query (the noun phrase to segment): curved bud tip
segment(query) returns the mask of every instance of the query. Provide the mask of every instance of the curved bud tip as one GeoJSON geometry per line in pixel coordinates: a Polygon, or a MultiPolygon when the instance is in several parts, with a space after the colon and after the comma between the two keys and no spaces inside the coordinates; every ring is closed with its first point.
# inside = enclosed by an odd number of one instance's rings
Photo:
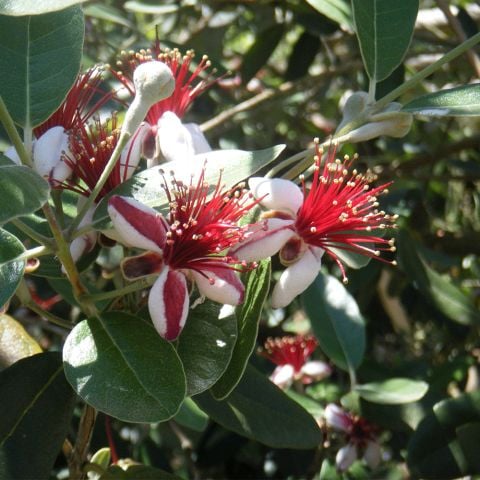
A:
{"type": "Polygon", "coordinates": [[[171,70],[165,63],[158,61],[151,61],[140,64],[135,70],[133,77],[136,92],[144,101],[148,101],[152,105],[157,102],[172,95],[175,88],[175,80],[171,70]]]}

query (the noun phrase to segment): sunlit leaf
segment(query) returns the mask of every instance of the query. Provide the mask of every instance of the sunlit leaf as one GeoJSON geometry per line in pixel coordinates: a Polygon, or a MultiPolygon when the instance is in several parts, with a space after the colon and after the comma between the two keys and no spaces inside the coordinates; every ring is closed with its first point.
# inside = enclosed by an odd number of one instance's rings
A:
{"type": "Polygon", "coordinates": [[[422,381],[418,381],[405,378],[392,378],[384,381],[358,385],[355,387],[355,391],[359,394],[361,398],[374,403],[385,404],[401,404],[414,402],[422,398],[428,390],[428,384],[422,381]]]}

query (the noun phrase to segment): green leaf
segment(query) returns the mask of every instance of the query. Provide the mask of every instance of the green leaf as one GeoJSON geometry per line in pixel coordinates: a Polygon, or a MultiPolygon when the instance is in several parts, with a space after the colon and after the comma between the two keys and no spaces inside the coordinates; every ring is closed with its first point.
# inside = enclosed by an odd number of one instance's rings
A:
{"type": "Polygon", "coordinates": [[[244,301],[241,306],[237,307],[235,314],[237,320],[238,336],[229,366],[219,381],[215,384],[211,390],[213,396],[219,400],[228,396],[239,382],[243,375],[249,359],[255,347],[261,313],[269,290],[271,272],[270,259],[266,259],[261,261],[256,269],[247,274],[245,284],[246,288],[244,301]]]}
{"type": "Polygon", "coordinates": [[[0,314],[0,370],[3,370],[19,360],[42,352],[42,350],[38,344],[26,331],[20,323],[10,316],[5,314],[0,314]]]}
{"type": "Polygon", "coordinates": [[[174,418],[175,421],[181,425],[196,431],[200,432],[204,431],[208,424],[208,417],[194,402],[191,398],[186,398],[182,405],[180,409],[174,418]]]}
{"type": "Polygon", "coordinates": [[[148,423],[167,420],[176,414],[185,396],[185,376],[179,359],[172,345],[160,337],[153,326],[134,316],[120,312],[108,312],[97,318],[82,321],[72,331],[67,338],[63,351],[63,356],[66,376],[76,392],[88,403],[99,410],[123,421],[148,423]]]}
{"type": "Polygon", "coordinates": [[[0,213],[0,225],[14,218],[32,213],[41,207],[47,200],[50,189],[48,183],[30,168],[24,166],[10,165],[0,165],[0,198],[4,199],[0,213]]]}
{"type": "Polygon", "coordinates": [[[340,368],[346,370],[355,369],[361,364],[365,350],[365,322],[354,299],[342,284],[334,277],[320,273],[312,285],[303,293],[302,297],[305,309],[310,319],[313,330],[324,353],[340,368]]]}
{"type": "MultiPolygon", "coordinates": [[[[0,93],[14,121],[25,128],[30,128],[43,122],[59,107],[74,82],[79,70],[82,53],[84,29],[83,13],[80,6],[74,6],[64,10],[41,15],[16,17],[0,16],[0,47],[2,51],[0,58],[0,93]]],[[[18,5],[25,2],[13,2],[18,5]]]]}
{"type": "Polygon", "coordinates": [[[15,236],[0,228],[0,307],[4,306],[15,292],[23,276],[25,267],[25,260],[17,259],[25,250],[21,242],[15,236]]]}
{"type": "Polygon", "coordinates": [[[479,435],[480,412],[480,390],[470,393],[461,395],[455,398],[441,401],[433,407],[433,412],[425,416],[412,436],[408,446],[407,460],[410,471],[417,477],[428,479],[453,479],[467,475],[479,473],[478,466],[478,447],[474,455],[474,459],[471,459],[472,445],[478,446],[480,439],[479,435]],[[466,440],[474,442],[466,446],[466,440]]]}
{"type": "Polygon", "coordinates": [[[422,257],[417,250],[415,243],[405,230],[400,230],[398,237],[397,247],[398,253],[398,257],[400,265],[411,281],[432,305],[439,309],[442,313],[455,322],[467,325],[476,325],[480,324],[480,314],[471,297],[466,295],[448,279],[443,277],[427,265],[422,257]]]}
{"type": "Polygon", "coordinates": [[[463,86],[439,91],[416,98],[404,106],[401,110],[415,114],[429,116],[480,116],[480,84],[476,84],[463,86]]]}
{"type": "Polygon", "coordinates": [[[127,19],[122,11],[110,5],[107,5],[98,3],[96,4],[87,4],[83,9],[85,16],[88,16],[109,22],[116,23],[124,26],[131,29],[135,28],[132,22],[127,19]]]}
{"type": "Polygon", "coordinates": [[[388,77],[402,61],[408,49],[412,36],[419,5],[419,0],[405,0],[400,2],[396,0],[352,0],[353,15],[362,56],[365,68],[371,80],[378,82],[388,77]]]}
{"type": "Polygon", "coordinates": [[[251,438],[274,448],[316,448],[322,440],[321,432],[312,416],[307,412],[263,375],[249,365],[245,374],[235,389],[225,400],[217,401],[207,392],[195,397],[194,400],[211,418],[224,427],[246,437],[251,438]]]}
{"type": "Polygon", "coordinates": [[[186,324],[178,341],[177,353],[183,364],[187,381],[187,396],[195,395],[208,389],[217,381],[226,369],[230,360],[235,343],[237,330],[235,318],[219,318],[220,305],[207,301],[190,311],[186,324]]]}
{"type": "Polygon", "coordinates": [[[240,71],[243,83],[247,84],[266,63],[280,42],[285,32],[283,24],[275,24],[262,31],[257,35],[253,44],[244,55],[240,71]]]}
{"type": "Polygon", "coordinates": [[[285,75],[285,80],[290,81],[295,80],[302,77],[308,73],[309,68],[313,62],[321,45],[321,41],[319,35],[313,35],[306,31],[300,35],[300,36],[294,46],[288,60],[288,66],[285,75]]]}
{"type": "Polygon", "coordinates": [[[298,393],[293,390],[289,389],[285,391],[285,394],[301,406],[309,413],[315,418],[319,418],[323,417],[324,413],[324,409],[321,404],[304,394],[298,393]]]}
{"type": "Polygon", "coordinates": [[[328,18],[341,25],[353,26],[352,10],[350,4],[344,0],[306,0],[314,9],[328,18]]]}
{"type": "Polygon", "coordinates": [[[20,0],[22,1],[14,0],[0,0],[0,15],[19,16],[34,15],[45,14],[47,13],[65,9],[76,4],[82,3],[87,0],[20,0]]]}
{"type": "Polygon", "coordinates": [[[70,427],[70,421],[76,397],[65,379],[60,355],[56,353],[43,353],[20,360],[7,369],[0,372],[0,398],[2,398],[2,414],[0,418],[0,479],[22,479],[27,478],[48,479],[55,460],[70,427]]]}
{"type": "Polygon", "coordinates": [[[356,386],[354,390],[365,400],[375,403],[384,404],[402,404],[414,402],[422,398],[426,393],[428,389],[428,384],[422,381],[418,381],[405,378],[393,378],[379,382],[374,382],[356,386]]]}
{"type": "MultiPolygon", "coordinates": [[[[192,165],[203,165],[206,160],[206,170],[205,179],[210,185],[213,192],[219,178],[219,172],[222,171],[222,184],[229,188],[246,179],[276,159],[284,149],[286,145],[279,145],[266,149],[252,152],[237,150],[221,150],[208,152],[195,156],[192,165]]],[[[161,209],[169,206],[161,181],[160,170],[167,172],[176,171],[184,174],[189,165],[182,161],[173,161],[142,171],[115,189],[100,202],[94,214],[94,224],[97,229],[107,228],[109,224],[109,218],[107,210],[108,198],[113,195],[119,195],[130,196],[151,207],[161,209]]]]}

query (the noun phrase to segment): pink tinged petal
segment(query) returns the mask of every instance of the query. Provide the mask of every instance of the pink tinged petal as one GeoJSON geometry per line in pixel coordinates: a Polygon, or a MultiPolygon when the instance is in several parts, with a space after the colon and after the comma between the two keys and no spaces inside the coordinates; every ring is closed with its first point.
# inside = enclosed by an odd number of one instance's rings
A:
{"type": "Polygon", "coordinates": [[[327,363],[320,361],[309,361],[304,364],[301,369],[301,373],[307,378],[305,379],[301,379],[305,382],[305,380],[310,380],[306,382],[306,383],[310,383],[310,381],[318,381],[328,377],[331,373],[331,367],[327,363]]]}
{"type": "Polygon", "coordinates": [[[296,234],[290,227],[294,224],[293,220],[270,219],[266,221],[267,229],[259,229],[255,231],[243,242],[237,247],[230,252],[230,254],[241,261],[251,262],[260,260],[272,256],[278,252],[286,242],[296,234]]]}
{"type": "Polygon", "coordinates": [[[70,165],[63,160],[63,155],[72,157],[69,147],[69,143],[68,136],[63,127],[59,126],[55,126],[46,131],[35,143],[33,151],[33,161],[35,170],[42,176],[55,183],[60,183],[66,180],[72,174],[72,169],[70,165]]]}
{"type": "Polygon", "coordinates": [[[381,449],[379,444],[375,441],[368,441],[363,457],[368,466],[372,469],[374,469],[380,464],[381,458],[381,449]]]}
{"type": "MultiPolygon", "coordinates": [[[[70,252],[75,263],[83,254],[93,249],[95,245],[97,237],[97,234],[94,230],[82,236],[75,238],[70,245],[70,252]]],[[[95,207],[91,207],[84,216],[79,224],[79,228],[84,227],[92,223],[93,217],[95,211],[95,207]]],[[[77,212],[81,209],[86,201],[86,197],[81,196],[77,204],[77,212]]]]}
{"type": "Polygon", "coordinates": [[[292,384],[294,377],[294,368],[291,364],[286,364],[281,366],[277,366],[271,375],[270,380],[274,383],[280,388],[288,388],[292,384]]]}
{"type": "Polygon", "coordinates": [[[166,230],[165,221],[162,215],[158,212],[132,198],[114,195],[109,199],[108,206],[108,212],[112,220],[113,225],[119,234],[124,243],[130,246],[154,251],[161,253],[166,240],[166,230]]]}
{"type": "Polygon", "coordinates": [[[324,250],[311,248],[306,250],[299,260],[294,263],[284,270],[272,293],[271,304],[273,308],[281,308],[287,306],[294,298],[305,290],[315,279],[320,271],[321,263],[321,257],[324,250]]]}
{"type": "Polygon", "coordinates": [[[121,154],[120,161],[120,177],[122,181],[128,180],[135,172],[140,160],[145,137],[150,133],[150,126],[143,121],[133,136],[128,142],[121,154]]]}
{"type": "Polygon", "coordinates": [[[203,269],[204,275],[194,271],[192,273],[199,291],[204,296],[218,303],[232,305],[237,305],[243,301],[244,293],[244,287],[238,276],[233,270],[225,268],[216,268],[208,271],[203,269]]]}
{"type": "Polygon", "coordinates": [[[342,409],[338,406],[334,404],[328,404],[325,409],[324,415],[326,422],[328,426],[341,431],[347,432],[351,429],[352,425],[352,420],[349,414],[342,409]]]}
{"type": "Polygon", "coordinates": [[[190,132],[185,127],[177,116],[172,112],[166,111],[158,121],[157,138],[160,151],[165,161],[185,161],[192,158],[195,153],[192,138],[190,132]]]}
{"type": "Polygon", "coordinates": [[[149,294],[148,303],[149,311],[154,325],[159,334],[167,340],[172,341],[178,337],[187,319],[189,303],[189,297],[185,275],[182,273],[166,267],[161,273],[152,288],[149,294]]]}
{"type": "Polygon", "coordinates": [[[249,187],[256,199],[262,198],[261,205],[270,210],[286,210],[295,215],[303,203],[304,197],[301,189],[294,183],[288,180],[276,178],[272,179],[268,179],[261,177],[253,177],[248,180],[249,187]]]}
{"type": "Polygon", "coordinates": [[[194,123],[187,123],[189,124],[184,124],[184,128],[188,131],[191,137],[192,141],[193,149],[195,154],[198,154],[210,152],[212,150],[206,138],[198,125],[194,123]]]}
{"type": "Polygon", "coordinates": [[[11,160],[16,164],[18,165],[22,165],[21,159],[20,158],[14,146],[11,146],[2,154],[11,160]]]}
{"type": "Polygon", "coordinates": [[[121,268],[123,276],[127,279],[131,281],[145,276],[161,272],[163,265],[163,255],[150,251],[137,256],[125,258],[121,263],[121,268]]]}
{"type": "Polygon", "coordinates": [[[357,458],[357,450],[355,444],[349,443],[341,448],[337,453],[335,461],[336,461],[336,467],[340,472],[344,472],[349,469],[349,468],[354,462],[357,458]]]}

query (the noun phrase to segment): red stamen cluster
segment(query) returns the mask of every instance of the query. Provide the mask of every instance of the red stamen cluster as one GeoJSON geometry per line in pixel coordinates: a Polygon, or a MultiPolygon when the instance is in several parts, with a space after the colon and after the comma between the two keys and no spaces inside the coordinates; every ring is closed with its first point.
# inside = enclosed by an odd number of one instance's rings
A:
{"type": "Polygon", "coordinates": [[[194,51],[189,49],[184,56],[178,49],[171,50],[167,49],[161,50],[158,41],[151,48],[137,52],[131,51],[122,53],[117,63],[118,71],[112,71],[116,78],[126,87],[130,94],[134,96],[133,73],[137,65],[153,60],[159,60],[169,66],[175,78],[175,90],[171,96],[153,105],[147,114],[146,119],[150,125],[155,126],[162,115],[167,111],[175,113],[179,118],[183,117],[187,109],[196,98],[217,81],[209,75],[202,80],[201,75],[212,66],[205,54],[195,68],[190,71],[195,55],[194,51]]]}
{"type": "Polygon", "coordinates": [[[84,124],[113,96],[111,92],[102,92],[99,88],[102,78],[102,71],[97,67],[93,67],[78,76],[74,84],[68,93],[65,99],[58,109],[43,123],[38,126],[34,129],[34,133],[37,139],[52,127],[61,126],[66,130],[71,130],[75,125],[84,124]],[[92,105],[90,105],[96,92],[101,94],[100,98],[92,105]]]}
{"type": "Polygon", "coordinates": [[[235,265],[238,261],[229,256],[223,256],[222,252],[226,251],[244,239],[248,226],[239,226],[238,221],[258,202],[253,200],[246,190],[240,186],[223,192],[220,177],[213,190],[205,180],[205,171],[203,168],[196,185],[184,183],[175,179],[172,173],[172,179],[169,185],[165,178],[163,184],[169,203],[169,213],[167,217],[168,228],[166,244],[163,253],[165,263],[175,269],[191,269],[201,273],[203,269],[207,270],[212,267],[238,269],[235,265]]]}
{"type": "Polygon", "coordinates": [[[361,447],[366,447],[368,441],[375,441],[378,433],[378,428],[374,425],[373,425],[365,419],[361,417],[352,415],[350,414],[351,425],[346,433],[347,441],[357,445],[361,447]]]}
{"type": "MultiPolygon", "coordinates": [[[[71,190],[86,196],[90,194],[97,184],[118,142],[120,131],[117,127],[117,118],[114,114],[111,118],[103,122],[96,118],[92,125],[86,126],[82,123],[77,124],[70,134],[70,147],[72,158],[68,156],[64,159],[72,168],[75,176],[83,181],[83,185],[71,182],[62,183],[59,187],[71,190]]],[[[97,198],[97,202],[116,187],[127,179],[128,165],[129,156],[127,155],[126,163],[122,163],[122,158],[118,161],[97,198]]]]}
{"type": "Polygon", "coordinates": [[[264,344],[264,348],[260,353],[278,366],[288,365],[292,365],[296,373],[300,372],[302,367],[316,348],[318,344],[317,340],[312,336],[297,335],[293,337],[288,336],[279,338],[268,338],[264,344]]]}
{"type": "Polygon", "coordinates": [[[322,150],[317,143],[313,178],[308,194],[303,176],[302,182],[305,201],[298,212],[295,227],[298,234],[306,243],[324,249],[337,263],[346,281],[344,268],[338,256],[332,249],[341,249],[380,259],[385,262],[396,264],[379,257],[382,251],[395,252],[394,240],[383,238],[370,232],[395,227],[396,214],[392,216],[378,210],[377,196],[387,192],[388,183],[371,189],[370,184],[378,178],[371,171],[364,174],[349,170],[356,156],[352,160],[346,155],[343,160],[335,159],[336,148],[329,149],[323,167],[321,167],[322,150]],[[378,245],[376,249],[371,248],[373,243],[378,245]]]}

